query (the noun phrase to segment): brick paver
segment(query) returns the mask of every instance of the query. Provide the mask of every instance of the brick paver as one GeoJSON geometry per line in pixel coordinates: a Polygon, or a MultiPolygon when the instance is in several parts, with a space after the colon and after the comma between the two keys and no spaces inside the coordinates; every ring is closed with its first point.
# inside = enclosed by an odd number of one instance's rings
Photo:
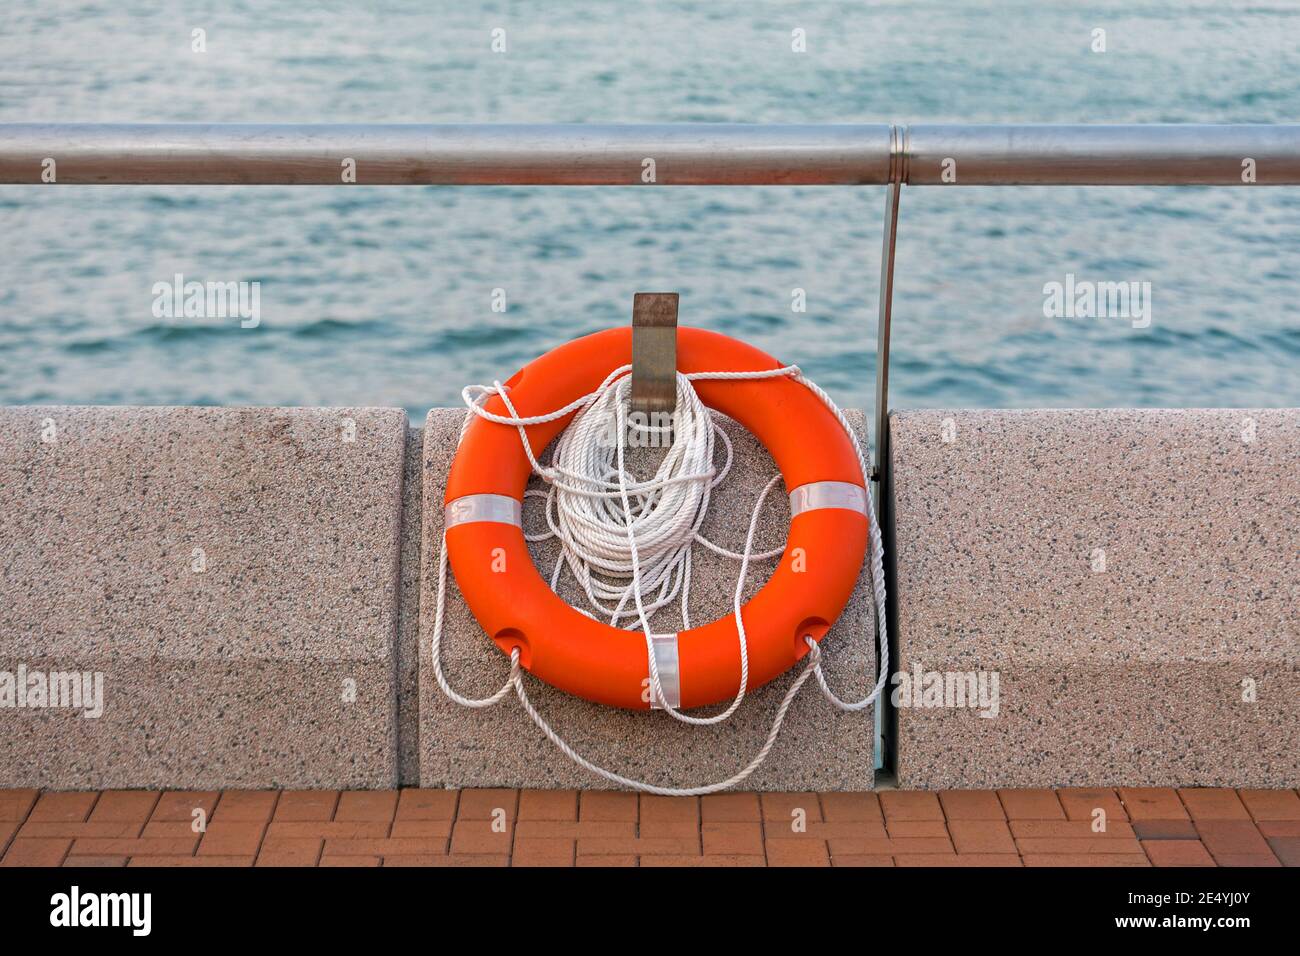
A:
{"type": "Polygon", "coordinates": [[[26,819],[32,807],[39,797],[39,791],[28,789],[14,789],[12,790],[0,790],[0,822],[20,822],[26,819]]]}
{"type": "Polygon", "coordinates": [[[705,796],[701,798],[701,816],[704,823],[758,823],[763,818],[757,793],[732,792],[705,796]]]}
{"type": "MultiPolygon", "coordinates": [[[[275,811],[280,794],[274,791],[253,791],[229,790],[221,793],[211,816],[212,820],[251,822],[268,822],[275,811]]],[[[159,809],[167,801],[160,800],[159,809]]]]}
{"type": "MultiPolygon", "coordinates": [[[[162,793],[150,817],[150,822],[179,822],[192,823],[199,815],[206,820],[211,819],[218,800],[222,795],[216,791],[170,791],[162,793]]],[[[268,807],[267,816],[272,801],[263,796],[268,807]]],[[[229,819],[235,819],[233,812],[229,819]]]]}
{"type": "Polygon", "coordinates": [[[1300,866],[1300,797],[1293,791],[1149,788],[851,793],[729,793],[697,798],[671,798],[610,791],[428,790],[415,788],[398,791],[46,792],[0,789],[0,866],[354,866],[655,866],[1300,866]]]}
{"type": "Polygon", "coordinates": [[[585,791],[580,794],[580,821],[605,821],[636,822],[638,818],[638,796],[633,793],[610,791],[585,791]]]}
{"type": "Polygon", "coordinates": [[[333,820],[342,822],[357,821],[391,823],[396,815],[398,791],[355,791],[342,793],[333,820]]]}
{"type": "Polygon", "coordinates": [[[396,814],[396,821],[449,821],[455,819],[459,793],[452,790],[432,790],[412,788],[400,790],[396,814]]]}
{"type": "Polygon", "coordinates": [[[142,791],[104,791],[95,803],[89,818],[89,822],[104,822],[135,823],[142,827],[150,818],[159,797],[158,792],[142,791]]]}
{"type": "Polygon", "coordinates": [[[965,820],[1000,821],[1005,820],[1005,814],[997,793],[993,791],[968,790],[942,792],[938,794],[945,818],[950,821],[965,820]]]}
{"type": "Polygon", "coordinates": [[[936,794],[931,792],[913,791],[885,791],[879,795],[885,818],[888,822],[903,821],[944,820],[943,808],[936,794]]]}
{"type": "Polygon", "coordinates": [[[999,820],[959,820],[949,819],[948,825],[957,854],[1017,854],[1017,847],[1006,822],[999,820]]]}
{"type": "Polygon", "coordinates": [[[578,793],[572,790],[521,790],[518,811],[519,821],[539,820],[556,821],[576,821],[578,809],[578,793]]]}
{"type": "Polygon", "coordinates": [[[821,793],[821,804],[824,817],[828,822],[863,822],[868,821],[883,825],[883,814],[878,796],[874,793],[845,792],[821,793]]]}
{"type": "Polygon", "coordinates": [[[338,805],[340,794],[336,791],[284,791],[280,795],[273,817],[276,821],[332,821],[338,805]]]}
{"type": "Polygon", "coordinates": [[[1176,790],[1169,788],[1120,788],[1119,793],[1131,821],[1188,819],[1188,814],[1176,790]]]}
{"type": "Polygon", "coordinates": [[[1159,840],[1157,841],[1143,841],[1143,847],[1154,866],[1214,866],[1215,862],[1202,843],[1196,840],[1159,840]]]}
{"type": "Polygon", "coordinates": [[[1190,788],[1177,791],[1193,820],[1199,822],[1203,820],[1251,820],[1251,815],[1234,790],[1226,789],[1190,788]]]}
{"type": "Polygon", "coordinates": [[[1284,790],[1269,791],[1265,790],[1240,790],[1238,795],[1256,822],[1273,821],[1300,821],[1300,798],[1294,791],[1284,790]]]}
{"type": "Polygon", "coordinates": [[[1136,836],[1143,841],[1152,840],[1199,840],[1199,834],[1191,819],[1181,819],[1163,820],[1159,819],[1135,820],[1132,824],[1132,828],[1136,836]]]}
{"type": "Polygon", "coordinates": [[[266,824],[248,821],[214,821],[208,825],[200,840],[197,853],[200,856],[246,856],[255,857],[260,849],[266,829],[266,824]]]}
{"type": "Polygon", "coordinates": [[[30,822],[85,822],[100,795],[96,792],[48,792],[41,794],[25,819],[30,822]]]}
{"type": "Polygon", "coordinates": [[[1119,795],[1115,790],[1094,788],[1069,788],[1055,791],[1069,820],[1094,820],[1103,815],[1109,821],[1127,821],[1129,818],[1119,795]]]}
{"type": "Polygon", "coordinates": [[[1036,819],[1049,820],[1064,820],[1066,815],[1059,799],[1054,791],[1046,789],[1022,789],[1020,790],[999,790],[998,795],[1008,820],[1036,819]]]}

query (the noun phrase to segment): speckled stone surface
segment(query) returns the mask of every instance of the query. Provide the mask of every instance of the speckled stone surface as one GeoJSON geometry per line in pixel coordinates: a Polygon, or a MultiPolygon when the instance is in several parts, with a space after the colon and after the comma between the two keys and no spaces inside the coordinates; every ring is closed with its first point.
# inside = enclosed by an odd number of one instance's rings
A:
{"type": "Polygon", "coordinates": [[[402,786],[419,786],[419,632],[422,514],[423,430],[409,427],[407,434],[402,500],[400,599],[399,629],[396,647],[398,708],[398,747],[399,781],[402,786]]]}
{"type": "MultiPolygon", "coordinates": [[[[605,787],[607,782],[572,763],[537,730],[512,695],[491,709],[466,710],[448,700],[438,687],[427,657],[435,606],[437,559],[442,527],[442,498],[464,410],[434,410],[427,417],[424,439],[424,546],[420,616],[420,783],[426,787],[605,787]]],[[[761,747],[781,699],[795,675],[793,671],[750,696],[730,721],[715,727],[689,727],[660,712],[631,712],[595,705],[527,678],[530,697],[544,718],[582,754],[608,769],[661,785],[693,786],[725,779],[744,766],[761,747]]],[[[832,708],[810,682],[789,711],[782,734],[765,763],[743,786],[758,790],[869,789],[873,786],[874,717],[870,710],[845,716],[832,708]]],[[[458,594],[450,571],[443,661],[449,681],[461,694],[483,697],[499,688],[508,674],[508,661],[483,632],[458,594]]],[[[776,467],[755,439],[733,422],[726,423],[738,456],[732,474],[716,493],[702,531],[713,541],[735,549],[741,547],[755,498],[776,467]]],[[[861,697],[875,675],[871,595],[866,568],[848,608],[823,643],[829,681],[844,696],[861,697]]],[[[693,620],[708,620],[730,612],[738,565],[696,549],[691,609],[693,620]]],[[[766,549],[779,545],[789,524],[788,502],[782,493],[769,495],[755,548],[766,549]]],[[[548,578],[556,554],[552,544],[537,545],[533,556],[548,578]]],[[[543,526],[540,499],[529,499],[524,524],[531,531],[543,526]]],[[[749,593],[762,586],[771,570],[771,563],[751,567],[749,593]]],[[[566,572],[559,592],[573,605],[585,600],[566,572]]],[[[676,631],[678,617],[666,608],[655,622],[676,631]]]]}
{"type": "Polygon", "coordinates": [[[395,646],[398,620],[398,541],[406,417],[402,409],[350,409],[11,407],[0,411],[0,670],[102,672],[105,712],[93,720],[65,708],[0,707],[0,787],[90,788],[391,787],[397,782],[395,646]]]}
{"type": "Polygon", "coordinates": [[[988,720],[969,708],[901,708],[898,714],[899,786],[919,788],[1139,785],[1300,786],[1300,614],[1300,410],[1098,410],[1094,411],[934,411],[897,413],[891,417],[901,668],[935,672],[996,671],[999,675],[1000,714],[988,720]]]}

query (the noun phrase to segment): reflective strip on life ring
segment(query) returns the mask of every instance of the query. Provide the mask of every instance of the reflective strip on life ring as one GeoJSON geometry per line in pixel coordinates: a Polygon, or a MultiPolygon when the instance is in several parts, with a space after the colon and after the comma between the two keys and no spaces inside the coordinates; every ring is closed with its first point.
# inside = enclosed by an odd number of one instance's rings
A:
{"type": "Polygon", "coordinates": [[[823,481],[810,483],[793,489],[789,495],[792,518],[807,511],[825,508],[836,508],[855,511],[865,516],[868,514],[865,487],[851,483],[834,481],[823,481]]]}
{"type": "MultiPolygon", "coordinates": [[[[668,705],[675,709],[681,707],[680,686],[680,665],[678,633],[671,634],[651,634],[651,641],[663,697],[668,705]]],[[[651,699],[651,706],[657,710],[660,706],[658,700],[651,699]]]]}
{"type": "Polygon", "coordinates": [[[522,502],[510,497],[496,494],[477,494],[462,497],[448,503],[444,509],[444,527],[449,528],[468,523],[485,521],[509,524],[522,527],[522,502]]]}
{"type": "MultiPolygon", "coordinates": [[[[589,700],[630,709],[650,709],[649,670],[644,633],[615,628],[582,614],[553,592],[534,566],[520,524],[521,505],[531,468],[516,427],[475,418],[466,430],[448,476],[445,503],[447,555],[462,595],[486,632],[506,655],[519,648],[521,665],[543,681],[589,700]]],[[[768,581],[741,609],[749,644],[749,690],[780,676],[808,653],[805,635],[820,641],[846,605],[862,568],[868,535],[865,482],[854,445],[830,409],[803,384],[784,376],[763,379],[695,380],[695,389],[704,403],[738,421],[766,446],[790,490],[791,520],[785,551],[768,581]]],[[[534,360],[505,383],[519,417],[549,413],[596,389],[613,368],[631,363],[631,328],[619,328],[576,339],[534,360]]],[[[691,708],[734,698],[740,681],[739,639],[733,613],[711,623],[653,640],[662,687],[670,705],[691,708]]],[[[778,361],[752,346],[707,330],[683,327],[678,330],[679,371],[758,371],[782,367],[778,361]]],[[[525,428],[533,454],[539,455],[571,420],[570,416],[525,428]]],[[[509,414],[498,395],[484,406],[491,414],[509,414]]]]}

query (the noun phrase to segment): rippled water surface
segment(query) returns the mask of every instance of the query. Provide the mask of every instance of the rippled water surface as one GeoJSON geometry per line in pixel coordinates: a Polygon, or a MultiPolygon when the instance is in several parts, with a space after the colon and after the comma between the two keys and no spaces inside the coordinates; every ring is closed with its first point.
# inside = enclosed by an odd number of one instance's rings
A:
{"type": "MultiPolygon", "coordinates": [[[[390,404],[412,412],[457,402],[461,384],[507,377],[517,366],[572,336],[628,321],[634,291],[677,290],[684,322],[735,334],[803,367],[846,405],[871,405],[883,188],[455,188],[451,187],[0,187],[0,403],[390,404]],[[261,325],[250,330],[229,319],[155,319],[152,286],[179,273],[188,279],[261,282],[261,325]],[[793,289],[806,290],[807,312],[791,311],[793,289]],[[505,289],[507,311],[492,311],[492,290],[505,289]]],[[[0,121],[213,122],[1300,122],[1300,5],[1289,3],[1010,3],[724,2],[570,3],[54,3],[6,4],[0,20],[0,121]],[[490,52],[490,32],[506,29],[507,53],[490,52]],[[807,31],[808,53],[790,52],[794,28],[807,31]],[[206,30],[207,53],[190,52],[192,29],[206,30]],[[1093,28],[1106,29],[1107,53],[1090,51],[1093,28]]],[[[905,189],[900,222],[892,392],[894,406],[1300,406],[1300,187],[1225,189],[905,189]],[[1152,321],[1044,318],[1043,285],[1066,278],[1151,282],[1152,321]]]]}

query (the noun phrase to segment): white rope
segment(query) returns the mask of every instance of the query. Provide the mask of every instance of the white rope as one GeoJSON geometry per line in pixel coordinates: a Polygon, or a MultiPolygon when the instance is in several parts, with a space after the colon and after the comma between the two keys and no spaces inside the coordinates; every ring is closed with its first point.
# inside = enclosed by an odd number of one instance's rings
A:
{"type": "MultiPolygon", "coordinates": [[[[743,551],[735,553],[706,539],[699,531],[715,487],[728,476],[734,456],[729,437],[696,394],[693,380],[749,380],[789,376],[811,390],[830,409],[853,443],[865,480],[870,473],[863,451],[846,418],[827,393],[802,375],[797,366],[751,372],[701,372],[677,375],[676,406],[672,429],[627,420],[631,365],[614,369],[596,390],[553,412],[529,417],[519,416],[504,385],[468,386],[461,393],[468,407],[461,438],[474,416],[516,427],[533,470],[549,485],[548,491],[531,490],[525,496],[544,497],[548,532],[524,535],[529,542],[557,538],[561,548],[550,581],[556,591],[563,568],[568,567],[594,608],[616,625],[631,617],[645,635],[652,698],[675,719],[693,725],[717,724],[731,717],[744,700],[749,673],[747,639],[741,609],[749,562],[782,555],[784,547],[754,555],[753,542],[765,498],[781,477],[778,472],[756,497],[743,551]],[[684,629],[690,629],[688,604],[694,543],[741,563],[732,606],[739,638],[740,678],[736,697],[722,712],[705,718],[685,714],[670,706],[664,695],[653,647],[650,615],[678,600],[684,629]],[[627,470],[624,452],[629,432],[672,440],[653,478],[641,481],[627,470]],[[549,468],[535,459],[525,427],[555,420],[575,412],[574,419],[559,437],[549,468]],[[500,395],[509,415],[490,414],[483,406],[492,395],[500,395]],[[721,470],[712,465],[718,438],[726,451],[721,470]],[[631,598],[636,615],[626,607],[631,598]]],[[[529,700],[523,682],[518,650],[512,651],[510,677],[498,691],[482,700],[463,697],[451,688],[441,667],[441,640],[445,609],[447,560],[445,531],[440,544],[437,599],[430,654],[435,676],[445,695],[462,706],[477,708],[495,705],[513,689],[524,709],[545,736],[576,763],[614,783],[655,794],[687,796],[711,794],[739,784],[763,763],[777,738],[790,705],[810,675],[815,675],[825,698],[844,711],[864,710],[878,698],[888,678],[883,549],[872,498],[868,491],[870,560],[880,648],[879,678],[871,691],[858,702],[844,702],[830,688],[822,671],[820,646],[808,635],[809,662],[782,700],[765,743],[748,765],[727,780],[695,788],[664,788],[618,775],[583,758],[547,724],[529,700]]]]}

